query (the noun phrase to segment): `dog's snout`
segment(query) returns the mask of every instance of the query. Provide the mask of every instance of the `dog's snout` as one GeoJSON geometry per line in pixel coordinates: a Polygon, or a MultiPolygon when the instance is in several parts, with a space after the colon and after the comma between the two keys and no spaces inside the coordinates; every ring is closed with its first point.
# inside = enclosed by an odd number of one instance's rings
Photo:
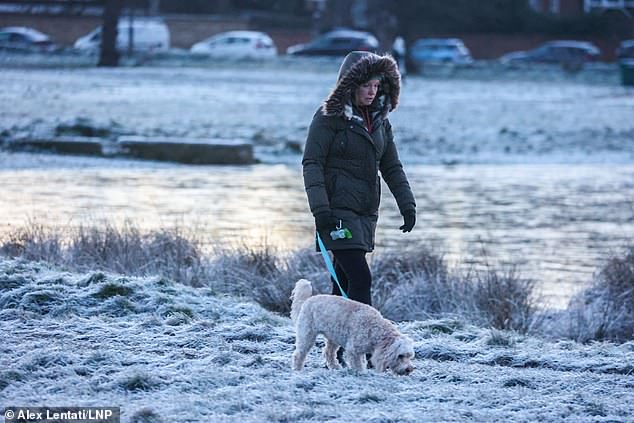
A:
{"type": "Polygon", "coordinates": [[[408,375],[410,375],[415,369],[415,367],[413,366],[408,366],[405,370],[405,374],[408,375]]]}

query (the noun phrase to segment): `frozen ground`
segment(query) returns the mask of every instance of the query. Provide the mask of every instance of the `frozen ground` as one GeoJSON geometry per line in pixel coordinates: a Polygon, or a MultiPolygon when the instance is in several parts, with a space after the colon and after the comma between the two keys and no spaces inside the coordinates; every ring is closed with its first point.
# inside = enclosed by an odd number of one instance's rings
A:
{"type": "Polygon", "coordinates": [[[73,274],[39,264],[0,259],[0,330],[4,337],[0,347],[0,408],[17,405],[80,406],[120,406],[124,422],[377,422],[502,421],[527,422],[628,422],[634,414],[632,399],[634,391],[634,344],[550,342],[517,334],[479,329],[454,320],[407,322],[398,327],[414,339],[417,369],[411,377],[396,377],[386,374],[326,370],[316,348],[312,351],[302,372],[292,372],[288,364],[294,341],[290,320],[238,299],[213,295],[213,281],[205,288],[191,288],[158,278],[139,279],[104,273],[73,274]]]}
{"type": "MultiPolygon", "coordinates": [[[[83,118],[115,135],[121,133],[191,137],[248,139],[255,143],[258,157],[267,162],[297,162],[311,116],[334,84],[338,64],[332,61],[294,62],[280,58],[281,62],[220,64],[197,67],[131,67],[115,69],[75,68],[4,68],[0,104],[4,104],[0,120],[0,129],[6,136],[17,137],[50,131],[59,125],[83,118]]],[[[401,107],[391,117],[404,162],[413,163],[526,163],[633,162],[634,158],[634,119],[634,89],[619,86],[616,67],[588,70],[576,75],[566,75],[555,69],[516,74],[494,67],[487,67],[448,77],[409,77],[403,88],[401,107]]]]}
{"type": "MultiPolygon", "coordinates": [[[[614,253],[633,239],[634,211],[632,175],[634,171],[634,89],[619,86],[617,69],[607,65],[572,75],[553,69],[510,71],[485,65],[452,73],[442,69],[426,77],[410,76],[403,87],[402,104],[392,116],[401,155],[419,203],[419,224],[406,238],[396,229],[402,222],[386,188],[377,240],[379,247],[399,248],[415,245],[437,244],[451,261],[477,261],[483,245],[494,263],[518,264],[523,275],[538,280],[548,298],[561,307],[586,282],[605,256],[614,253]]],[[[15,67],[2,56],[3,88],[0,92],[0,140],[55,132],[67,124],[84,123],[108,137],[126,134],[235,138],[253,141],[262,165],[243,168],[195,167],[161,163],[0,152],[0,233],[32,219],[51,225],[79,224],[93,218],[129,219],[149,230],[178,220],[186,225],[206,227],[210,238],[218,242],[267,242],[287,248],[308,247],[312,241],[312,225],[301,181],[301,150],[311,115],[333,85],[339,63],[333,60],[219,63],[178,64],[173,58],[153,66],[100,69],[58,63],[15,67]]]]}

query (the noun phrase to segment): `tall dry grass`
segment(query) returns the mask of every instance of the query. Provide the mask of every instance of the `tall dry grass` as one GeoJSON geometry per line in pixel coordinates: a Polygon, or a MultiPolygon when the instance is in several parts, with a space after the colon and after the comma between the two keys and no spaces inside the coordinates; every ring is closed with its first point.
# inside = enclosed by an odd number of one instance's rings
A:
{"type": "Polygon", "coordinates": [[[387,317],[398,320],[417,320],[450,316],[460,316],[476,324],[489,327],[527,332],[531,331],[539,325],[540,315],[537,305],[539,299],[535,292],[535,281],[521,277],[514,267],[500,270],[488,264],[482,269],[473,269],[469,271],[449,270],[442,256],[426,249],[420,249],[410,249],[400,253],[389,253],[377,257],[372,263],[375,282],[374,296],[376,305],[387,317]]]}
{"type": "MultiPolygon", "coordinates": [[[[98,226],[50,228],[33,221],[0,236],[0,254],[7,257],[49,262],[72,271],[104,271],[136,276],[159,275],[187,285],[208,287],[220,294],[229,294],[253,299],[269,310],[287,314],[290,309],[289,297],[295,282],[302,277],[312,280],[318,292],[330,293],[330,280],[320,255],[308,249],[284,253],[265,243],[259,247],[240,245],[228,248],[216,246],[210,249],[195,231],[177,227],[144,232],[129,222],[118,226],[106,223],[98,226]]],[[[466,271],[448,268],[442,254],[425,248],[411,248],[404,251],[374,254],[371,259],[374,305],[388,318],[400,321],[457,316],[478,326],[537,333],[545,330],[534,281],[523,277],[512,267],[500,269],[486,263],[483,267],[466,271]]],[[[592,286],[573,300],[568,310],[548,325],[558,327],[557,335],[582,341],[599,340],[624,341],[634,339],[634,247],[622,256],[612,258],[598,273],[592,286]]]]}
{"type": "Polygon", "coordinates": [[[605,262],[595,275],[593,282],[588,288],[572,299],[566,313],[569,323],[568,332],[570,337],[581,342],[587,342],[597,340],[605,340],[617,342],[624,342],[634,339],[634,247],[629,247],[622,254],[614,255],[605,262]]]}
{"type": "Polygon", "coordinates": [[[128,221],[119,226],[106,222],[99,226],[85,226],[58,228],[45,226],[36,222],[32,222],[7,233],[0,240],[0,254],[10,257],[18,257],[32,261],[44,261],[78,271],[100,270],[137,276],[161,275],[189,285],[200,286],[207,279],[205,274],[207,270],[203,263],[202,242],[192,233],[188,233],[180,228],[168,228],[144,233],[128,221]]]}

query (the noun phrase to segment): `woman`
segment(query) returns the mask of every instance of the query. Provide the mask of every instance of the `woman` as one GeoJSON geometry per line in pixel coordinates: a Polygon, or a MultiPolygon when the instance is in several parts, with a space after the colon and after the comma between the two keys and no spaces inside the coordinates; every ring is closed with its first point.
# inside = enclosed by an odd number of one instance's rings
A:
{"type": "MultiPolygon", "coordinates": [[[[336,86],[315,115],[310,126],[302,162],[304,182],[310,208],[315,220],[316,228],[327,249],[333,252],[335,271],[342,288],[351,299],[371,305],[371,273],[365,257],[367,253],[373,251],[381,189],[379,171],[395,198],[404,221],[400,229],[410,233],[416,221],[415,200],[398,156],[387,114],[397,107],[400,90],[400,76],[396,62],[391,57],[356,51],[347,55],[341,66],[336,86]],[[331,232],[341,228],[349,229],[352,237],[333,240],[331,232]]],[[[339,288],[333,281],[333,294],[341,295],[339,288]]]]}

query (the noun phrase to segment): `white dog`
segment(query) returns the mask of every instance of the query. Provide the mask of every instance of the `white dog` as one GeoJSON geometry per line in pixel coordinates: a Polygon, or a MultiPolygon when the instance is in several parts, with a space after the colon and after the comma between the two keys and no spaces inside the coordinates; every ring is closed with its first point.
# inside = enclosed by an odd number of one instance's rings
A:
{"type": "Polygon", "coordinates": [[[301,278],[296,284],[292,294],[291,317],[296,329],[296,342],[292,360],[293,370],[301,370],[309,350],[314,346],[317,337],[320,333],[327,339],[323,354],[329,369],[340,369],[336,354],[340,346],[345,348],[346,361],[352,369],[366,370],[366,354],[371,354],[371,361],[376,372],[383,372],[388,369],[399,375],[408,375],[415,369],[410,360],[415,356],[411,339],[401,334],[393,324],[382,317],[380,313],[372,307],[359,302],[332,295],[312,295],[312,286],[310,281],[301,278]]]}

